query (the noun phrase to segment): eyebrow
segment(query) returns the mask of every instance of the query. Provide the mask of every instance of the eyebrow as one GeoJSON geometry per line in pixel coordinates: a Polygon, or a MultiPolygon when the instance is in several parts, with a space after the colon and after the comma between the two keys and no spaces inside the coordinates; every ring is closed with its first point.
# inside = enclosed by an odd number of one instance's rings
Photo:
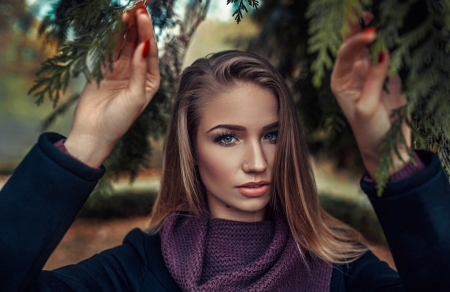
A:
{"type": "MultiPolygon", "coordinates": [[[[237,125],[227,124],[219,124],[208,130],[206,133],[208,133],[216,129],[221,128],[237,131],[245,131],[246,129],[245,127],[237,125]]],[[[279,123],[278,121],[263,127],[263,131],[270,130],[278,127],[279,123]]]]}

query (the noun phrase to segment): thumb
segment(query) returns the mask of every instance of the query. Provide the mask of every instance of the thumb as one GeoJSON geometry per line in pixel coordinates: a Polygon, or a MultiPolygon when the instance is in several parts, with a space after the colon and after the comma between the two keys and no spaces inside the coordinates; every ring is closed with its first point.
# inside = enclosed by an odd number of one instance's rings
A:
{"type": "Polygon", "coordinates": [[[131,92],[137,95],[141,95],[145,96],[145,88],[147,69],[148,64],[147,59],[149,50],[150,42],[148,39],[137,46],[133,56],[131,67],[131,73],[130,77],[129,86],[131,92]]]}
{"type": "Polygon", "coordinates": [[[381,97],[384,83],[388,74],[389,66],[389,55],[387,51],[380,52],[378,65],[372,65],[369,70],[365,85],[364,85],[362,97],[360,101],[360,108],[368,110],[375,108],[380,102],[381,97]]]}

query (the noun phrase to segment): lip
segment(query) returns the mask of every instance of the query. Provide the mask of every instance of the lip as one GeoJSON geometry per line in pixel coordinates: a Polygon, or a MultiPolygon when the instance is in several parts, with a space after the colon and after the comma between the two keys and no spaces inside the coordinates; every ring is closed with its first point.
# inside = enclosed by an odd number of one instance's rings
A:
{"type": "Polygon", "coordinates": [[[237,187],[238,189],[243,195],[252,197],[256,197],[261,196],[269,190],[270,184],[268,181],[260,181],[256,182],[249,182],[241,185],[237,187]],[[259,187],[254,187],[254,186],[258,186],[259,187]]]}

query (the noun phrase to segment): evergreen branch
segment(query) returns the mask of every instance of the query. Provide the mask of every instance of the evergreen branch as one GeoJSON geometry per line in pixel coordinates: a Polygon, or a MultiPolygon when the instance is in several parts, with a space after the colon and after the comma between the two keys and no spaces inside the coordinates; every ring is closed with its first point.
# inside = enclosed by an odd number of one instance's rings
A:
{"type": "Polygon", "coordinates": [[[450,168],[450,150],[449,152],[450,147],[450,143],[449,139],[443,139],[440,143],[440,145],[437,152],[439,158],[442,166],[447,175],[447,178],[449,178],[450,168]]]}
{"type": "Polygon", "coordinates": [[[379,13],[377,27],[377,37],[374,43],[370,47],[373,62],[377,64],[379,54],[386,49],[393,49],[398,46],[397,51],[391,55],[391,61],[390,74],[392,75],[398,72],[402,67],[405,60],[409,63],[409,51],[414,44],[412,39],[408,39],[408,35],[403,35],[404,39],[399,38],[399,31],[403,26],[405,17],[410,12],[411,8],[418,0],[406,0],[404,1],[382,1],[378,7],[379,13]]]}
{"type": "MultiPolygon", "coordinates": [[[[360,20],[363,14],[364,10],[364,9],[362,1],[356,0],[342,0],[343,2],[343,12],[344,18],[347,18],[354,22],[359,22],[359,18],[360,20]]],[[[343,23],[341,29],[341,34],[343,35],[349,32],[350,31],[350,27],[348,23],[348,21],[343,21],[343,23]]],[[[364,0],[365,4],[370,4],[366,2],[371,2],[370,0],[369,1],[365,1],[364,0]]]]}
{"type": "Polygon", "coordinates": [[[314,87],[320,87],[327,70],[331,70],[333,63],[332,59],[336,56],[339,47],[341,43],[341,35],[348,33],[350,29],[348,21],[343,21],[347,18],[352,21],[356,22],[361,18],[364,11],[364,7],[370,6],[372,0],[366,0],[362,1],[356,0],[344,0],[340,1],[326,0],[311,1],[306,12],[305,17],[309,19],[309,28],[308,33],[311,36],[308,41],[308,53],[317,55],[311,66],[311,70],[314,75],[312,80],[314,87]]]}
{"type": "Polygon", "coordinates": [[[259,5],[259,1],[255,0],[247,0],[249,5],[250,6],[254,8],[256,10],[258,10],[259,5]]]}
{"type": "Polygon", "coordinates": [[[73,94],[69,99],[52,111],[52,113],[48,116],[47,116],[43,122],[41,127],[41,131],[44,131],[48,129],[51,124],[53,124],[58,117],[64,115],[70,108],[73,105],[78,101],[80,94],[73,94]]]}
{"type": "Polygon", "coordinates": [[[406,105],[392,111],[391,117],[393,122],[382,143],[378,149],[383,153],[380,159],[379,166],[375,175],[377,192],[378,197],[381,197],[390,176],[389,170],[393,168],[393,162],[392,155],[396,155],[402,162],[403,159],[398,148],[398,144],[404,146],[412,163],[415,163],[412,151],[408,146],[402,131],[402,126],[405,122],[409,124],[406,113],[407,105],[406,105]]]}
{"type": "MultiPolygon", "coordinates": [[[[44,100],[46,95],[53,103],[54,108],[60,99],[60,92],[65,92],[69,83],[73,61],[66,55],[61,54],[44,61],[41,65],[41,69],[37,73],[38,78],[35,83],[31,88],[28,93],[29,94],[33,93],[36,98],[36,104],[40,105],[44,100]]],[[[70,48],[65,47],[61,49],[65,51],[70,48]]]]}
{"type": "Polygon", "coordinates": [[[55,41],[61,46],[57,55],[49,59],[41,64],[41,68],[37,73],[37,79],[34,86],[29,90],[28,94],[32,94],[36,99],[36,103],[40,104],[44,101],[46,97],[53,102],[53,107],[57,106],[60,96],[67,88],[72,77],[76,77],[80,74],[84,75],[87,81],[94,79],[98,84],[103,79],[104,70],[112,70],[112,57],[116,39],[112,36],[122,30],[123,25],[120,19],[120,14],[123,10],[123,7],[111,6],[111,0],[101,0],[90,2],[84,2],[65,11],[65,18],[50,22],[49,17],[40,30],[42,32],[49,28],[50,24],[55,25],[59,23],[64,23],[64,28],[72,26],[75,36],[73,40],[60,39],[68,37],[66,33],[61,33],[62,29],[58,28],[50,31],[46,35],[46,41],[53,37],[59,37],[55,41]],[[92,62],[92,69],[89,68],[88,60],[92,62]]]}
{"type": "MultiPolygon", "coordinates": [[[[249,11],[245,4],[244,5],[244,0],[227,0],[227,5],[231,3],[232,4],[237,4],[237,8],[236,9],[232,15],[235,19],[238,24],[240,23],[243,17],[243,12],[244,10],[247,14],[249,11]]],[[[249,6],[257,10],[258,10],[259,5],[259,1],[257,0],[246,0],[249,6]]]]}

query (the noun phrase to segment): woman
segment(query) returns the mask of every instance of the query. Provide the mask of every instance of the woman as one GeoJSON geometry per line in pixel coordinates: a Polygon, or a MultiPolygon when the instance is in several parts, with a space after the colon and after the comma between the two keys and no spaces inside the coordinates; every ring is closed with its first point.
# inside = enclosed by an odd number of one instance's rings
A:
{"type": "MultiPolygon", "coordinates": [[[[165,142],[161,190],[152,213],[150,234],[137,230],[130,231],[122,245],[77,264],[50,271],[41,271],[45,262],[64,234],[104,171],[101,165],[115,144],[150,101],[159,86],[158,55],[150,18],[144,8],[135,15],[124,13],[124,23],[137,22],[127,29],[126,44],[118,44],[114,69],[99,85],[87,84],[83,91],[77,108],[71,133],[65,141],[59,134],[45,133],[17,169],[0,194],[1,269],[1,287],[6,291],[245,291],[418,291],[446,291],[449,285],[444,278],[450,268],[445,263],[450,257],[447,232],[450,204],[448,184],[435,156],[426,152],[418,154],[416,167],[402,149],[403,160],[396,159],[384,198],[376,198],[374,184],[368,175],[361,184],[371,199],[388,239],[399,271],[399,275],[366,251],[357,232],[328,215],[319,205],[307,153],[295,115],[288,88],[276,70],[260,57],[238,52],[224,52],[197,61],[182,73],[165,142]]],[[[381,54],[377,65],[372,64],[365,48],[376,36],[373,28],[360,33],[358,24],[354,23],[338,55],[332,78],[332,88],[355,133],[368,174],[373,178],[381,158],[378,147],[390,124],[390,111],[405,102],[398,78],[391,78],[389,87],[391,93],[388,97],[382,89],[388,66],[388,52],[381,54]]],[[[404,133],[409,138],[409,130],[405,126],[404,133]]]]}

